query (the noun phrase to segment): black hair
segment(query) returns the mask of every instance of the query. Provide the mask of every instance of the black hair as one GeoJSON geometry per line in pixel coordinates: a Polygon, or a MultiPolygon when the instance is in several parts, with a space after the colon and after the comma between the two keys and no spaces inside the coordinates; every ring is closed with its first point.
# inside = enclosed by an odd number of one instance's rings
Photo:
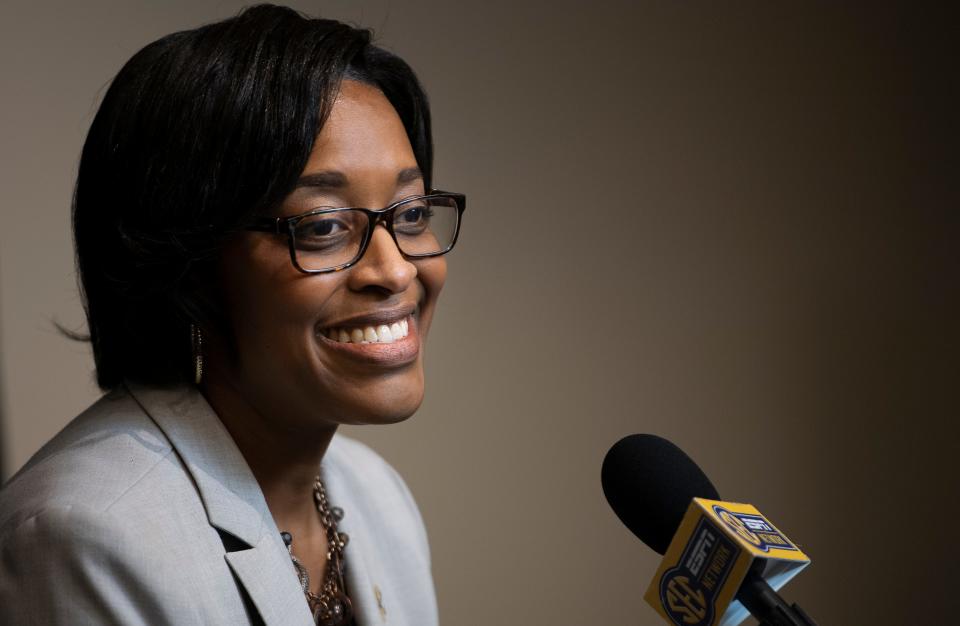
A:
{"type": "Polygon", "coordinates": [[[212,281],[216,257],[228,234],[254,214],[273,208],[293,190],[344,77],[377,86],[392,103],[404,125],[428,189],[432,171],[432,145],[428,102],[415,74],[401,58],[371,44],[372,32],[331,20],[309,18],[289,8],[257,4],[226,20],[162,37],[136,53],[114,78],[94,119],[83,148],[73,200],[73,222],[78,269],[99,387],[110,390],[126,380],[162,385],[191,379],[191,323],[207,331],[226,329],[227,317],[212,281]]]}

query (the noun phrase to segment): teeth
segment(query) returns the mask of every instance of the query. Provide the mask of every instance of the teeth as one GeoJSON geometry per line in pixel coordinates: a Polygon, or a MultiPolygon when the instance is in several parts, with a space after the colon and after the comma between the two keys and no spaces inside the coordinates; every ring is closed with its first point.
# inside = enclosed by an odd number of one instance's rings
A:
{"type": "Polygon", "coordinates": [[[324,336],[334,341],[345,343],[392,343],[406,337],[410,331],[407,318],[389,325],[383,324],[376,327],[372,326],[349,328],[333,328],[323,331],[324,336]]]}

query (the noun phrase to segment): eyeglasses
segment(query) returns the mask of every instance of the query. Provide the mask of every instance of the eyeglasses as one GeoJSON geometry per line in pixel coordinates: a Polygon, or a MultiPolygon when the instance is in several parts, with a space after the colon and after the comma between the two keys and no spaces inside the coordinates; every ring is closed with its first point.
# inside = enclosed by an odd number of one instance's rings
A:
{"type": "Polygon", "coordinates": [[[361,208],[318,208],[299,215],[285,218],[259,218],[243,229],[287,235],[291,260],[295,268],[304,273],[325,273],[347,269],[359,261],[367,248],[377,225],[382,222],[404,256],[412,259],[438,256],[449,252],[456,243],[465,206],[465,194],[434,191],[428,194],[405,198],[380,210],[361,208]]]}

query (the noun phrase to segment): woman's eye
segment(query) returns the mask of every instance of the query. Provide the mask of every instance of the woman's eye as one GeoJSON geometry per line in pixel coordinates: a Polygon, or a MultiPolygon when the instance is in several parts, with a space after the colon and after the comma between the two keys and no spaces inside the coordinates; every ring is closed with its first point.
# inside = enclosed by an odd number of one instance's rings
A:
{"type": "Polygon", "coordinates": [[[297,237],[318,238],[326,238],[343,234],[349,230],[349,224],[345,223],[340,217],[329,217],[312,217],[304,220],[296,226],[297,237]]]}
{"type": "Polygon", "coordinates": [[[422,228],[426,227],[430,220],[433,214],[432,209],[426,205],[405,208],[395,219],[395,227],[406,228],[408,229],[417,227],[422,228]]]}
{"type": "Polygon", "coordinates": [[[328,217],[316,216],[305,220],[296,226],[296,247],[303,249],[328,249],[353,239],[350,224],[339,217],[328,217]]]}
{"type": "Polygon", "coordinates": [[[307,231],[308,236],[323,237],[333,235],[343,228],[335,219],[327,219],[325,220],[319,220],[308,225],[307,231]]]}

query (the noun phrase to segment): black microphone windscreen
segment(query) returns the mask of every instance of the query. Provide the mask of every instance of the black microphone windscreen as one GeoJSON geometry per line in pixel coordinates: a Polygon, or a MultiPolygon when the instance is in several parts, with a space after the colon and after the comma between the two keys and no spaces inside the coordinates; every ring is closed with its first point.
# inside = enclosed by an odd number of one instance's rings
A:
{"type": "Polygon", "coordinates": [[[607,500],[621,521],[640,539],[659,554],[665,553],[693,497],[720,500],[718,492],[704,473],[680,448],[662,437],[646,434],[635,434],[622,438],[608,452],[603,462],[601,474],[602,487],[607,500]]]}

